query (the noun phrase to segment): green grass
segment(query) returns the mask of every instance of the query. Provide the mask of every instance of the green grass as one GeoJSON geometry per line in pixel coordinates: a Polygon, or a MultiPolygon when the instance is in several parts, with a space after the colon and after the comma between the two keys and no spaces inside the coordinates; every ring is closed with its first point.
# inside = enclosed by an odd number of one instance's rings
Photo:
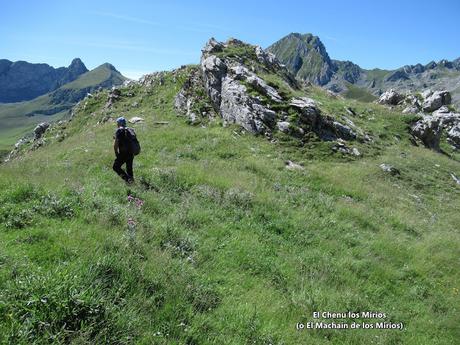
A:
{"type": "Polygon", "coordinates": [[[51,122],[60,120],[67,114],[69,110],[75,103],[72,99],[72,93],[79,93],[83,98],[86,94],[85,90],[89,88],[95,88],[98,84],[107,87],[106,83],[117,85],[124,81],[124,77],[116,71],[113,71],[111,65],[104,64],[86,73],[85,73],[72,82],[66,84],[52,92],[38,97],[33,100],[15,103],[0,104],[0,120],[2,124],[0,128],[0,157],[11,151],[13,144],[21,137],[31,132],[34,127],[41,122],[51,122]]]}
{"type": "Polygon", "coordinates": [[[350,83],[346,83],[347,85],[347,89],[345,93],[344,92],[344,97],[357,100],[363,102],[371,102],[376,101],[377,97],[373,95],[367,90],[363,88],[354,85],[350,83]]]}
{"type": "Polygon", "coordinates": [[[376,68],[374,69],[365,71],[367,78],[370,81],[375,80],[377,84],[378,83],[381,83],[388,74],[392,72],[388,70],[384,70],[376,68]]]}
{"type": "Polygon", "coordinates": [[[107,80],[111,80],[115,85],[123,83],[124,80],[127,80],[118,72],[113,70],[114,67],[106,63],[92,70],[88,73],[85,73],[75,80],[67,84],[63,85],[63,89],[74,89],[76,90],[91,87],[100,83],[107,80]]]}
{"type": "Polygon", "coordinates": [[[48,121],[55,121],[61,119],[66,113],[66,111],[59,111],[53,115],[46,115],[24,116],[36,111],[53,109],[55,107],[50,104],[50,98],[48,94],[34,99],[35,100],[6,104],[0,104],[0,120],[2,124],[0,128],[0,157],[2,156],[1,152],[6,153],[11,151],[13,144],[16,143],[19,138],[31,132],[35,125],[41,122],[48,121]]]}
{"type": "Polygon", "coordinates": [[[209,122],[206,127],[190,126],[173,110],[173,99],[186,76],[167,75],[164,83],[147,89],[136,86],[122,91],[122,99],[112,110],[102,110],[107,94],[102,93],[80,105],[67,128],[68,137],[60,143],[48,132],[46,146],[0,167],[0,343],[21,344],[412,344],[454,344],[458,338],[459,276],[458,267],[460,190],[448,174],[460,175],[459,161],[410,144],[406,117],[374,104],[330,98],[319,88],[310,88],[307,95],[319,101],[323,112],[339,119],[346,115],[345,106],[356,111],[355,124],[374,138],[374,144],[354,142],[364,156],[357,160],[330,153],[329,143],[313,142],[303,146],[280,141],[276,144],[248,134],[235,134],[232,128],[224,128],[217,122],[209,122]],[[142,154],[135,159],[136,185],[126,187],[111,169],[114,122],[99,122],[108,116],[115,118],[119,115],[144,117],[146,122],[135,126],[142,145],[142,154]],[[388,321],[405,323],[405,330],[347,330],[297,331],[294,324],[312,320],[312,311],[349,311],[384,311],[388,321]],[[377,165],[388,162],[401,170],[401,176],[386,175],[377,165]],[[304,170],[288,171],[283,164],[288,159],[304,165],[304,170]],[[128,194],[145,201],[140,209],[126,199],[128,194]],[[129,106],[137,100],[139,108],[129,106]],[[155,121],[169,121],[159,126],[155,121]]]}

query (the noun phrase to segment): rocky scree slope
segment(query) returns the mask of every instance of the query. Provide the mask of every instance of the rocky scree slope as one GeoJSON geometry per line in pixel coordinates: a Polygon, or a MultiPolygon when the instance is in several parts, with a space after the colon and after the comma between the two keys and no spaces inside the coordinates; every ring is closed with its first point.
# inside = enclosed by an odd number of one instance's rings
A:
{"type": "Polygon", "coordinates": [[[242,126],[246,131],[256,134],[262,134],[272,139],[274,132],[279,131],[301,138],[305,138],[313,133],[323,140],[334,140],[339,138],[349,140],[357,139],[357,133],[349,126],[338,121],[322,112],[319,104],[312,99],[302,96],[301,88],[292,74],[270,53],[265,51],[260,47],[247,44],[235,39],[231,39],[224,44],[211,39],[203,49],[200,66],[194,70],[175,100],[176,109],[189,118],[192,123],[204,118],[214,118],[219,117],[227,124],[235,123],[242,126]]]}

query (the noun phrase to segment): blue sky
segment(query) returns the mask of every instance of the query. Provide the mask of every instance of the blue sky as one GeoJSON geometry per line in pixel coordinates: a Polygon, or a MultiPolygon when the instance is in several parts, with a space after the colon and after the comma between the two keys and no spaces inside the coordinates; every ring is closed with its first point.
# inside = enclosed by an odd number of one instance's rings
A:
{"type": "Polygon", "coordinates": [[[252,1],[248,0],[218,1],[136,1],[97,1],[49,1],[2,1],[0,8],[0,57],[16,61],[45,62],[56,67],[69,65],[73,57],[80,57],[90,70],[106,61],[112,63],[127,77],[137,77],[147,72],[171,69],[187,63],[198,63],[200,50],[208,39],[213,36],[220,40],[234,37],[265,47],[291,32],[312,33],[321,38],[331,58],[352,61],[365,68],[380,68],[393,69],[407,64],[424,63],[445,58],[450,60],[460,57],[460,0],[432,1],[333,1],[252,1]]]}

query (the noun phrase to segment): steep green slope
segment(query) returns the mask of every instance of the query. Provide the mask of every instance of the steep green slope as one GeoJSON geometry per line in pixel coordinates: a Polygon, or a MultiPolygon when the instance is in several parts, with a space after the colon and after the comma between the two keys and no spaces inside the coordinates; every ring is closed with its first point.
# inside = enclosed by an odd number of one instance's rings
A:
{"type": "Polygon", "coordinates": [[[375,138],[373,143],[355,143],[363,155],[355,158],[331,151],[332,142],[312,141],[305,144],[279,132],[276,143],[240,131],[237,127],[222,127],[218,120],[191,126],[174,112],[174,98],[194,66],[164,74],[143,85],[134,85],[121,89],[121,100],[105,110],[106,91],[80,102],[71,121],[46,133],[46,145],[0,167],[0,303],[0,343],[29,344],[39,343],[108,344],[453,344],[458,337],[458,235],[460,190],[449,174],[460,175],[458,155],[451,158],[411,144],[407,129],[408,118],[379,106],[332,98],[319,88],[306,89],[307,95],[321,102],[323,112],[339,117],[350,107],[357,115],[352,120],[375,138]],[[135,160],[136,185],[126,187],[111,170],[113,119],[120,115],[144,117],[146,122],[135,125],[143,151],[135,160]],[[403,323],[405,330],[295,330],[298,322],[312,321],[313,311],[373,311],[386,313],[386,322],[403,323]],[[392,164],[402,172],[399,176],[388,175],[379,168],[380,163],[392,164]],[[304,170],[286,170],[285,160],[303,164],[304,170]],[[68,135],[64,140],[55,138],[60,130],[68,135]],[[128,194],[143,202],[128,202],[128,194]]]}
{"type": "Polygon", "coordinates": [[[291,33],[266,49],[276,55],[279,60],[286,65],[289,70],[299,79],[307,80],[320,85],[323,85],[329,82],[334,70],[333,65],[326,51],[324,46],[317,36],[310,34],[291,33]]]}
{"type": "Polygon", "coordinates": [[[0,104],[0,122],[3,124],[0,127],[0,154],[10,151],[13,144],[22,136],[31,131],[36,124],[45,121],[55,121],[60,119],[68,113],[69,109],[86,96],[87,92],[93,92],[100,87],[105,88],[122,84],[125,79],[112,65],[106,63],[88,72],[83,74],[75,80],[62,86],[54,91],[29,101],[5,104],[0,104]]]}

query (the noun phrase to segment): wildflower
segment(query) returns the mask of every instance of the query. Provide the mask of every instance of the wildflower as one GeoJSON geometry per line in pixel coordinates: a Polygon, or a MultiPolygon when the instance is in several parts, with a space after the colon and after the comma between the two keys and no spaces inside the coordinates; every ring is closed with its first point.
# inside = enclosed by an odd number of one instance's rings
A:
{"type": "Polygon", "coordinates": [[[133,218],[129,218],[127,223],[128,225],[128,227],[135,227],[136,225],[136,223],[134,219],[133,218]]]}
{"type": "Polygon", "coordinates": [[[142,199],[135,197],[131,196],[133,195],[128,195],[127,199],[129,203],[133,202],[136,206],[136,207],[140,209],[144,204],[144,201],[142,199]]]}
{"type": "Polygon", "coordinates": [[[144,201],[138,198],[136,198],[135,201],[136,206],[140,209],[143,205],[144,203],[144,201]]]}

